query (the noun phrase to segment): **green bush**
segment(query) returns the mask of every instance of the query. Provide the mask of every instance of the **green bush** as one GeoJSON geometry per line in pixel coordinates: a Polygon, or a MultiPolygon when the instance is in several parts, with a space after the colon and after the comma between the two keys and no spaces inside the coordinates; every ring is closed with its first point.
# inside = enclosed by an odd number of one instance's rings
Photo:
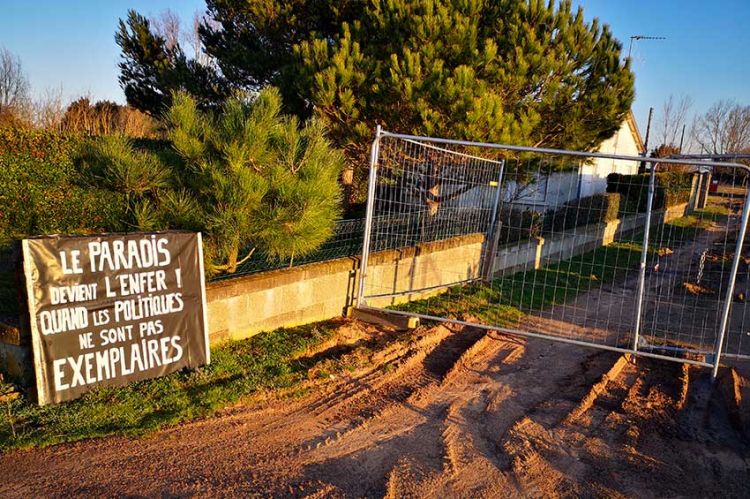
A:
{"type": "Polygon", "coordinates": [[[518,208],[511,205],[502,206],[498,214],[500,225],[499,245],[516,243],[534,238],[540,236],[542,214],[529,208],[523,209],[518,208]]]}
{"type": "Polygon", "coordinates": [[[548,212],[544,217],[543,232],[560,232],[572,229],[576,227],[599,223],[605,223],[615,220],[619,217],[621,197],[620,193],[605,193],[582,198],[564,205],[556,210],[548,212]]]}
{"type": "MultiPolygon", "coordinates": [[[[617,193],[621,194],[620,211],[623,214],[641,213],[646,211],[648,199],[649,174],[626,175],[614,173],[607,176],[607,193],[617,193]]],[[[684,203],[689,200],[691,191],[693,173],[685,172],[665,172],[656,174],[655,194],[652,208],[658,210],[684,203]]]]}
{"type": "Polygon", "coordinates": [[[693,173],[683,172],[668,172],[657,174],[657,178],[658,184],[663,191],[664,199],[664,206],[669,207],[688,202],[690,197],[692,186],[693,173]]]}
{"type": "Polygon", "coordinates": [[[10,241],[32,235],[56,233],[87,233],[123,230],[126,206],[122,195],[102,189],[87,187],[81,184],[74,162],[77,151],[82,141],[80,137],[63,135],[48,131],[2,128],[0,132],[0,247],[8,245],[10,241]]]}
{"type": "Polygon", "coordinates": [[[250,100],[240,96],[228,99],[220,110],[202,111],[194,99],[183,93],[173,95],[173,103],[164,116],[170,142],[142,141],[138,143],[120,136],[100,137],[81,150],[80,173],[90,185],[120,193],[126,197],[134,226],[142,230],[181,229],[200,231],[204,234],[206,267],[211,274],[232,273],[258,251],[271,260],[292,260],[311,254],[331,237],[340,214],[340,189],[338,180],[343,164],[343,154],[330,146],[319,119],[312,119],[305,122],[281,114],[281,97],[276,89],[266,87],[250,100]]]}

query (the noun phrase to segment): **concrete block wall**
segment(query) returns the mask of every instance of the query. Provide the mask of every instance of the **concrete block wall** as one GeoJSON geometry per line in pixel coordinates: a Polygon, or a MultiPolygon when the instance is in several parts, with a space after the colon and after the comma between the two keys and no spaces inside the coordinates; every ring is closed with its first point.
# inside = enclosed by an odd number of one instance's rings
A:
{"type": "MultiPolygon", "coordinates": [[[[282,269],[212,283],[207,286],[208,315],[210,341],[214,343],[229,339],[242,339],[263,331],[315,322],[342,316],[347,308],[355,302],[360,267],[358,258],[352,257],[282,269]]],[[[369,305],[381,307],[431,296],[446,286],[478,278],[485,236],[480,233],[422,244],[416,247],[372,253],[369,258],[369,270],[365,295],[388,294],[394,296],[367,299],[369,305]]]]}
{"type": "Polygon", "coordinates": [[[281,327],[289,327],[341,316],[352,300],[358,267],[358,258],[343,258],[334,260],[256,274],[210,283],[207,287],[209,334],[212,343],[230,339],[246,338],[261,331],[272,330],[281,327]]]}
{"type": "MultiPolygon", "coordinates": [[[[521,269],[537,268],[546,263],[566,260],[594,249],[612,243],[619,236],[633,232],[645,226],[646,214],[635,214],[610,222],[580,227],[570,231],[522,243],[499,248],[494,264],[493,270],[496,275],[509,274],[521,269]]],[[[671,207],[653,214],[652,223],[657,224],[669,222],[685,215],[688,210],[688,203],[671,207]]]]}
{"type": "Polygon", "coordinates": [[[434,295],[447,285],[457,284],[479,278],[485,238],[483,234],[472,234],[423,244],[416,247],[370,254],[365,289],[368,305],[379,307],[383,307],[425,298],[434,295]]]}

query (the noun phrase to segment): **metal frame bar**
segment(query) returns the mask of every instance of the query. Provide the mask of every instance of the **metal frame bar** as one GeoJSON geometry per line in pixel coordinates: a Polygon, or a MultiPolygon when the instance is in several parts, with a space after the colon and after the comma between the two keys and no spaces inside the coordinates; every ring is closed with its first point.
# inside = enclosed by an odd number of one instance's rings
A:
{"type": "MultiPolygon", "coordinates": [[[[371,150],[367,207],[364,240],[360,269],[357,303],[358,308],[375,311],[383,309],[366,306],[364,298],[365,283],[367,276],[369,250],[372,234],[372,226],[380,142],[383,137],[391,137],[469,157],[473,156],[437,147],[430,144],[445,144],[527,153],[545,154],[586,158],[596,158],[652,163],[648,195],[642,254],[640,261],[636,325],[631,349],[601,345],[596,345],[588,342],[524,331],[490,326],[423,314],[390,310],[389,313],[422,318],[428,320],[452,323],[504,332],[509,334],[543,339],[665,360],[676,361],[712,368],[712,378],[716,378],[720,364],[724,340],[728,325],[739,262],[750,218],[750,189],[746,196],[742,219],[723,308],[721,324],[715,347],[714,359],[712,363],[685,359],[679,359],[637,350],[642,324],[642,311],[645,292],[645,271],[655,188],[655,176],[658,165],[692,165],[698,167],[730,167],[750,173],[750,166],[739,163],[720,160],[750,157],[750,155],[684,155],[667,158],[645,158],[640,156],[564,150],[468,141],[394,133],[383,130],[378,124],[371,150]]],[[[742,356],[724,354],[730,358],[742,356]]],[[[499,190],[503,174],[501,168],[499,190]]]]}
{"type": "MultiPolygon", "coordinates": [[[[406,142],[422,146],[431,149],[450,153],[457,156],[473,159],[477,159],[483,161],[491,163],[504,164],[504,160],[496,160],[459,152],[444,148],[439,147],[412,139],[402,139],[406,142]]],[[[388,134],[389,136],[394,137],[394,134],[388,134]]]]}
{"type": "Polygon", "coordinates": [[[745,239],[749,218],[750,220],[750,190],[748,190],[743,208],[742,218],[733,260],[723,309],[719,335],[716,341],[715,350],[714,364],[712,372],[712,379],[716,379],[718,373],[724,340],[728,327],[735,286],[736,277],[738,272],[742,249],[745,239]]]}
{"type": "Polygon", "coordinates": [[[653,199],[655,191],[655,180],[656,170],[655,165],[652,164],[649,180],[647,205],[641,256],[639,266],[639,276],[636,307],[636,320],[632,347],[633,351],[637,351],[642,323],[644,295],[645,295],[645,275],[648,252],[648,247],[653,206],[653,199]]]}
{"type": "Polygon", "coordinates": [[[368,183],[368,194],[362,254],[360,263],[359,282],[357,298],[357,306],[361,308],[364,304],[364,295],[365,281],[367,276],[369,252],[369,248],[371,240],[372,222],[373,218],[376,182],[377,178],[377,168],[379,153],[379,146],[382,133],[381,126],[377,124],[375,138],[371,147],[370,167],[368,183]]]}
{"type": "Polygon", "coordinates": [[[691,164],[699,166],[726,166],[733,167],[750,172],[750,167],[744,164],[713,161],[704,161],[688,159],[658,158],[645,158],[641,156],[637,156],[563,150],[550,148],[538,148],[527,146],[520,146],[480,142],[476,142],[428,137],[423,137],[405,134],[400,134],[381,130],[379,138],[388,137],[399,138],[422,143],[427,142],[457,145],[513,151],[518,152],[541,153],[577,157],[627,160],[631,161],[682,165],[691,164]]]}
{"type": "MultiPolygon", "coordinates": [[[[456,319],[452,319],[424,314],[387,309],[389,314],[393,314],[419,318],[426,320],[455,324],[478,328],[491,331],[496,331],[512,335],[518,336],[535,338],[593,348],[657,359],[674,361],[678,360],[685,363],[706,367],[712,367],[712,363],[689,359],[676,359],[672,357],[624,348],[606,345],[597,344],[561,337],[550,336],[544,334],[486,325],[464,321],[456,319]]],[[[360,309],[372,311],[379,311],[384,310],[376,307],[364,306],[360,309]]]]}
{"type": "Polygon", "coordinates": [[[505,159],[499,162],[500,166],[495,194],[493,202],[493,210],[491,216],[489,227],[485,241],[487,248],[484,259],[483,265],[482,278],[486,280],[491,280],[494,269],[494,262],[496,255],[500,230],[498,216],[498,211],[501,199],[502,187],[505,165],[505,159]]]}
{"type": "Polygon", "coordinates": [[[721,357],[726,358],[735,359],[741,361],[750,361],[750,355],[735,354],[727,353],[723,353],[721,357]]]}
{"type": "Polygon", "coordinates": [[[730,154],[725,153],[723,154],[685,154],[673,155],[669,158],[676,159],[700,159],[723,160],[732,160],[736,161],[738,159],[750,159],[750,153],[744,153],[730,154]]]}

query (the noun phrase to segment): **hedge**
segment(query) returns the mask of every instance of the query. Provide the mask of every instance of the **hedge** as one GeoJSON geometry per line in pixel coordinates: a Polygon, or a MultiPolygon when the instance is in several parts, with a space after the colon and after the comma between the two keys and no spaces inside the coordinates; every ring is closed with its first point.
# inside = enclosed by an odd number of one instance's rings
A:
{"type": "MultiPolygon", "coordinates": [[[[649,174],[626,175],[613,173],[607,176],[607,193],[617,193],[621,194],[620,213],[627,214],[646,212],[648,197],[649,174]]],[[[656,210],[677,205],[689,201],[692,184],[693,173],[687,172],[665,172],[656,174],[655,194],[652,208],[656,210]]]]}
{"type": "Polygon", "coordinates": [[[124,196],[109,191],[87,187],[81,183],[74,164],[75,154],[83,139],[73,135],[64,135],[47,131],[11,128],[0,128],[0,248],[7,246],[10,241],[32,235],[58,233],[87,233],[125,230],[126,206],[124,196]]]}
{"type": "Polygon", "coordinates": [[[542,214],[532,209],[520,209],[511,205],[503,205],[499,211],[498,218],[500,225],[499,243],[502,245],[525,241],[540,235],[542,214]]]}
{"type": "Polygon", "coordinates": [[[543,224],[543,232],[560,232],[587,225],[608,222],[618,219],[620,211],[621,194],[617,193],[603,193],[580,199],[562,206],[545,214],[543,224]]]}

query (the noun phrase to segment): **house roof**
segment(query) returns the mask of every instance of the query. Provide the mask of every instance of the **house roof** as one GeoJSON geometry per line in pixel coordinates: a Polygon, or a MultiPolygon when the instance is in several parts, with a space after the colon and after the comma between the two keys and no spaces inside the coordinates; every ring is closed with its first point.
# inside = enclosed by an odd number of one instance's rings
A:
{"type": "Polygon", "coordinates": [[[641,153],[645,153],[645,147],[643,139],[639,130],[632,110],[629,110],[626,116],[626,121],[634,141],[637,145],[638,149],[641,153]]]}

